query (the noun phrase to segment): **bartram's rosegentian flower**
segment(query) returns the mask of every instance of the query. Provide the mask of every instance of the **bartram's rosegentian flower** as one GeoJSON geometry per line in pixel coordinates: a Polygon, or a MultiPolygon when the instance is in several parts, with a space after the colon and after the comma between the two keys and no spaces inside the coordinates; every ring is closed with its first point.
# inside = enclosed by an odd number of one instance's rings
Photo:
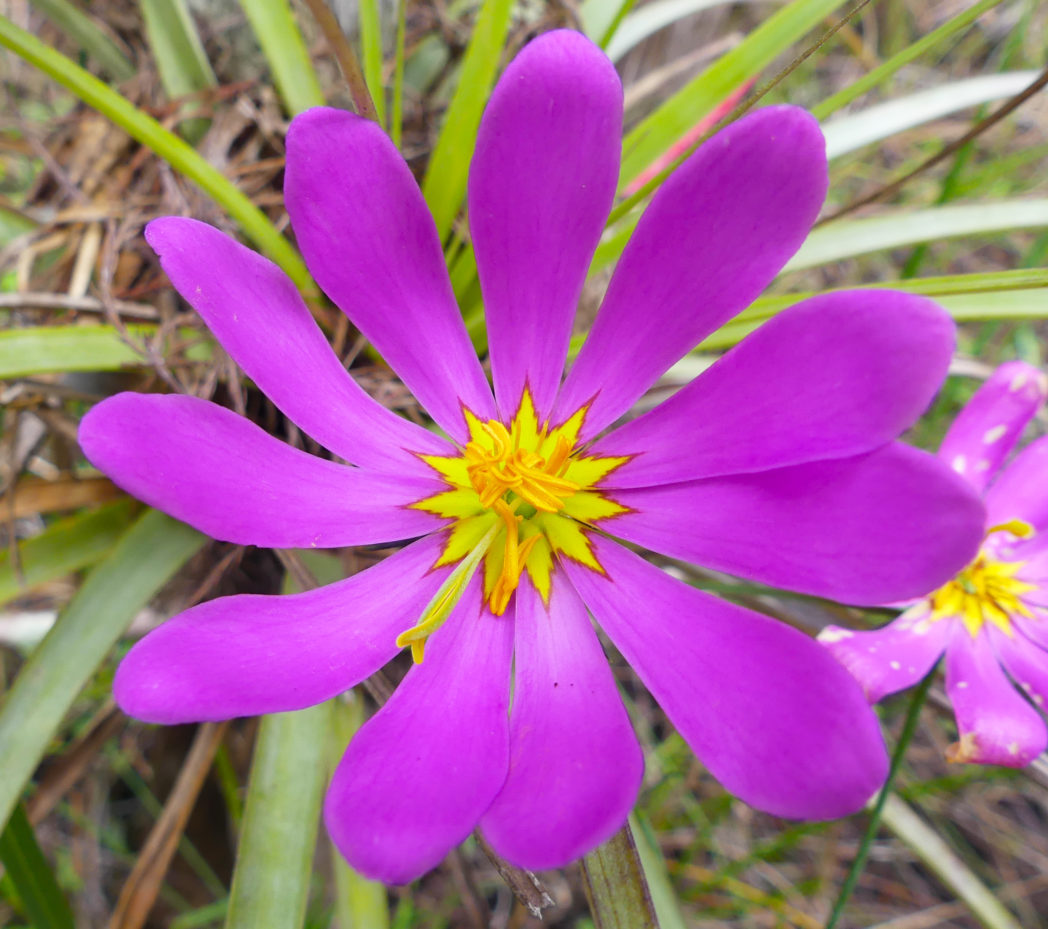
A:
{"type": "Polygon", "coordinates": [[[950,761],[1019,766],[1030,764],[1048,745],[1048,734],[1042,714],[1048,695],[1048,436],[1034,441],[1002,468],[1024,428],[1048,395],[1048,378],[1034,366],[1016,361],[1001,365],[963,408],[945,437],[938,455],[986,498],[986,537],[975,559],[947,583],[909,605],[899,618],[880,630],[858,632],[830,626],[819,637],[860,682],[872,703],[925,677],[945,651],[947,693],[954,707],[960,738],[948,751],[950,761]]]}
{"type": "Polygon", "coordinates": [[[508,66],[483,117],[469,182],[470,227],[486,308],[494,395],[473,351],[452,294],[433,223],[405,162],[378,126],[343,112],[317,108],[294,119],[287,139],[286,202],[298,242],[315,279],[401,377],[447,438],[398,417],[365,395],[339,363],[289,281],[273,265],[206,225],[186,219],[158,219],[146,232],[169,277],[247,374],[294,423],[350,466],[295,451],[226,409],[191,397],[118,394],[84,418],[80,439],[88,458],[130,492],[224,541],[277,547],[346,546],[415,539],[381,564],[326,588],[288,597],[233,596],[198,605],[160,627],[133,648],[116,674],[115,698],[130,715],[162,724],[288,710],[323,701],[358,683],[409,645],[418,660],[392,697],[355,737],[329,788],[325,817],[337,846],[358,870],[390,882],[410,880],[435,864],[478,824],[503,856],[531,869],[561,865],[594,847],[622,824],[641,784],[642,757],[589,617],[594,616],[710,770],[732,791],[759,808],[789,817],[832,818],[859,808],[885,776],[884,743],[858,685],[822,648],[799,632],[676,581],[613,538],[772,584],[865,604],[918,595],[969,561],[981,536],[982,508],[964,482],[931,456],[891,441],[921,413],[946,371],[954,334],[946,314],[925,299],[885,291],[842,293],[805,301],[768,323],[669,401],[618,429],[607,432],[672,363],[761,292],[800,244],[821,206],[827,181],[823,139],[812,117],[790,106],[758,111],[711,139],[663,185],[624,252],[585,347],[561,383],[574,310],[619,179],[622,90],[610,61],[578,33],[556,32],[535,40],[508,66]]]}

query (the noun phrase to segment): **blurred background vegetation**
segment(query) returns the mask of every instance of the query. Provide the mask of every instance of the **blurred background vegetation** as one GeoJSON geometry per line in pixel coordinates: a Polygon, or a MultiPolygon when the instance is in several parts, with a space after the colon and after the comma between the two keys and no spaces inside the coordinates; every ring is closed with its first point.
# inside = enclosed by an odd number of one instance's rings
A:
{"type": "MultiPolygon", "coordinates": [[[[583,333],[640,208],[674,163],[714,127],[754,105],[784,101],[810,107],[824,124],[831,158],[831,191],[821,224],[770,292],[676,367],[654,396],[681,382],[799,294],[858,284],[899,286],[938,297],[963,325],[952,378],[911,441],[933,449],[952,416],[996,363],[1016,356],[1043,366],[1048,298],[1048,99],[1044,94],[1048,5],[1039,0],[913,0],[734,2],[723,0],[363,0],[330,4],[278,0],[2,0],[0,148],[0,818],[0,925],[48,927],[495,927],[616,925],[586,898],[580,866],[530,877],[492,858],[474,838],[418,883],[388,890],[362,880],[338,861],[316,820],[327,775],[346,741],[404,668],[399,662],[361,692],[303,714],[196,727],[154,728],[123,717],[110,698],[112,671],[133,640],[176,611],[215,595],[308,587],[366,567],[382,552],[276,553],[213,542],[131,500],[87,466],[76,444],[77,421],[94,402],[118,390],[179,391],[213,399],[247,415],[286,441],[316,451],[235,368],[169,286],[140,232],[156,215],[194,215],[240,236],[281,264],[299,285],[336,349],[369,391],[392,409],[418,416],[413,400],[317,292],[288,238],[281,191],[285,131],[291,115],[318,103],[375,110],[419,179],[444,240],[456,293],[478,347],[483,348],[482,306],[462,208],[469,157],[482,106],[501,68],[530,37],[554,27],[580,28],[608,49],[627,89],[622,190],[583,297],[578,330],[583,333]]],[[[1048,767],[1020,771],[946,764],[942,753],[956,733],[939,683],[935,683],[841,927],[907,928],[1048,926],[1048,767]]],[[[822,825],[781,822],[734,801],[707,775],[628,668],[609,651],[648,766],[633,830],[661,927],[823,927],[863,838],[865,816],[822,825]]],[[[815,633],[828,622],[862,627],[887,618],[687,570],[689,580],[815,633]]],[[[906,695],[879,707],[891,746],[906,714],[906,695]]]]}

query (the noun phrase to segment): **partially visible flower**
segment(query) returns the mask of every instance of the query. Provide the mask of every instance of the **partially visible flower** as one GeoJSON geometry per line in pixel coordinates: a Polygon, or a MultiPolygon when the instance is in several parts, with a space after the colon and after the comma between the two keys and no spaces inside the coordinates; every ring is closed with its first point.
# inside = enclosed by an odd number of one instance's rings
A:
{"type": "Polygon", "coordinates": [[[435,227],[406,164],[378,126],[345,113],[319,108],[294,119],[287,141],[286,202],[300,247],[317,281],[398,373],[447,438],[398,417],[367,396],[342,367],[289,281],[273,265],[205,224],[173,217],[152,223],[146,233],[171,280],[242,368],[290,419],[349,466],[295,451],[228,410],[192,397],[121,394],[98,405],[83,421],[80,440],[88,458],[130,492],[224,541],[279,547],[348,546],[416,539],[383,563],[336,584],[293,597],[234,596],[202,604],[164,624],[132,649],[116,674],[115,698],[134,717],[168,723],[290,710],[324,701],[355,685],[409,646],[417,662],[392,697],[355,737],[330,786],[325,819],[340,850],[361,872],[390,882],[410,880],[434,865],[478,824],[501,855],[530,869],[561,865],[593,848],[622,824],[640,788],[642,756],[590,620],[591,612],[710,770],[743,800],[783,816],[829,818],[858,809],[884,778],[886,758],[876,722],[852,676],[802,633],[684,585],[612,538],[775,585],[865,604],[917,595],[969,561],[980,538],[982,507],[963,481],[931,456],[892,442],[923,410],[946,372],[954,327],[944,311],[922,298],[883,291],[840,293],[805,301],[764,326],[670,400],[620,428],[607,432],[672,363],[762,292],[803,240],[822,203],[827,181],[823,139],[813,118],[791,106],[762,109],[712,138],[665,183],[636,228],[578,360],[561,381],[577,301],[619,181],[622,89],[610,61],[578,33],[556,32],[537,39],[507,68],[484,115],[470,172],[469,219],[487,318],[494,394],[473,351],[454,300],[435,227]]]}
{"type": "Polygon", "coordinates": [[[944,440],[938,455],[984,496],[987,514],[985,539],[975,559],[952,580],[908,606],[899,618],[880,630],[858,632],[831,626],[818,637],[861,683],[871,703],[923,679],[945,651],[947,692],[955,710],[960,739],[948,751],[949,760],[1024,767],[1045,749],[1048,736],[1043,716],[1048,692],[1048,436],[1033,442],[1002,470],[1023,429],[1048,395],[1048,378],[1036,368],[1018,361],[1001,365],[961,411],[944,440]]]}

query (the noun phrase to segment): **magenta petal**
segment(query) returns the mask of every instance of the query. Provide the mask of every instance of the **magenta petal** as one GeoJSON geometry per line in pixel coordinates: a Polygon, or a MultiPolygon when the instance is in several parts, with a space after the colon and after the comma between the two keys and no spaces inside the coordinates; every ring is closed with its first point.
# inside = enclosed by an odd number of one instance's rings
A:
{"type": "Polygon", "coordinates": [[[776,468],[820,459],[845,457],[869,451],[897,437],[924,411],[946,374],[954,344],[954,325],[947,313],[931,301],[905,293],[865,290],[829,294],[807,300],[765,323],[674,397],[595,443],[592,454],[609,456],[636,455],[607,478],[606,487],[637,487],[776,468]]]}
{"type": "Polygon", "coordinates": [[[119,666],[114,683],[114,698],[127,715],[149,722],[168,724],[212,720],[300,709],[320,703],[354,686],[395,656],[397,635],[415,624],[449,569],[429,571],[440,554],[441,543],[434,537],[421,540],[366,571],[329,586],[290,596],[235,595],[203,603],[167,621],[134,646],[119,666]]]}
{"type": "Polygon", "coordinates": [[[1038,532],[1048,529],[1048,436],[1035,440],[1018,454],[989,488],[985,497],[987,512],[987,526],[997,526],[1015,518],[1026,521],[1038,532]]]}
{"type": "Polygon", "coordinates": [[[1002,364],[976,392],[954,421],[943,441],[938,455],[967,479],[977,490],[982,491],[996,473],[1016,443],[1023,429],[1048,396],[1048,377],[1034,367],[1019,360],[1002,364]]]}
{"type": "Polygon", "coordinates": [[[768,107],[739,120],[708,140],[664,183],[643,216],[621,258],[593,328],[558,397],[555,419],[562,420],[593,399],[582,435],[590,439],[625,412],[662,373],[703,338],[750,303],[762,291],[802,243],[823,202],[827,185],[825,146],[817,121],[798,107],[768,107]]]}
{"type": "Polygon", "coordinates": [[[317,107],[294,118],[288,132],[285,183],[286,204],[300,248],[318,284],[347,315],[397,373],[438,424],[459,442],[468,438],[462,404],[484,419],[495,417],[490,389],[471,345],[454,298],[434,224],[410,170],[383,130],[375,123],[339,110],[317,107]]]}
{"type": "Polygon", "coordinates": [[[949,580],[974,558],[983,534],[985,512],[969,485],[932,455],[895,443],[867,455],[800,465],[775,470],[644,489],[615,491],[613,497],[632,511],[601,523],[607,532],[666,555],[775,586],[853,603],[878,604],[907,600],[924,595],[949,580]]]}
{"type": "Polygon", "coordinates": [[[100,402],[82,420],[78,438],[86,458],[128,493],[222,541],[271,547],[307,548],[373,544],[423,535],[441,527],[442,522],[407,505],[441,490],[440,482],[370,472],[323,460],[284,444],[241,416],[207,401],[187,396],[122,393],[100,402]]]}
{"type": "Polygon", "coordinates": [[[350,864],[368,877],[390,883],[406,883],[438,864],[447,852],[468,836],[505,781],[508,761],[508,709],[513,623],[505,617],[494,617],[480,606],[479,584],[474,584],[450,619],[427,643],[424,663],[414,666],[387,704],[354,737],[334,776],[325,805],[325,822],[336,846],[350,864]]]}
{"type": "Polygon", "coordinates": [[[448,455],[448,446],[431,433],[389,411],[365,393],[344,368],[319,329],[291,281],[274,264],[209,225],[188,218],[166,217],[149,223],[145,235],[176,289],[196,310],[233,359],[258,386],[295,424],[336,455],[361,466],[387,470],[428,469],[412,452],[448,455]]]}
{"type": "Polygon", "coordinates": [[[530,583],[522,584],[516,593],[515,648],[515,682],[510,734],[511,754],[507,781],[481,821],[481,828],[497,852],[515,864],[532,870],[560,867],[590,851],[621,827],[636,799],[643,773],[643,758],[608,665],[585,608],[565,576],[557,572],[548,610],[530,583]]]}
{"type": "Polygon", "coordinates": [[[622,89],[614,67],[600,49],[579,33],[563,30],[542,35],[527,46],[505,70],[484,113],[470,170],[469,221],[483,293],[496,398],[504,419],[514,415],[525,385],[529,386],[541,420],[550,414],[563,371],[575,310],[589,264],[613,201],[618,175],[622,117],[622,89]]]}
{"type": "Polygon", "coordinates": [[[608,577],[569,561],[565,568],[586,604],[698,756],[727,789],[755,807],[777,815],[825,820],[858,811],[882,783],[887,771],[887,758],[878,725],[856,681],[817,643],[784,624],[690,588],[612,541],[594,538],[595,552],[608,577]]]}
{"type": "Polygon", "coordinates": [[[884,627],[870,631],[856,631],[834,626],[828,627],[817,637],[860,683],[869,701],[874,704],[885,696],[915,684],[929,673],[945,649],[951,629],[950,621],[930,622],[928,606],[918,605],[884,627]]]}
{"type": "Polygon", "coordinates": [[[1013,626],[1014,634],[1010,637],[994,627],[990,627],[989,631],[998,659],[1018,687],[1034,704],[1043,713],[1048,707],[1048,652],[1025,634],[1024,626],[1013,626]]]}
{"type": "Polygon", "coordinates": [[[1048,732],[1040,715],[1016,690],[999,665],[986,628],[974,640],[962,624],[956,623],[947,653],[946,668],[946,689],[956,715],[960,739],[950,760],[1020,767],[1030,763],[1048,745],[1048,732]]]}

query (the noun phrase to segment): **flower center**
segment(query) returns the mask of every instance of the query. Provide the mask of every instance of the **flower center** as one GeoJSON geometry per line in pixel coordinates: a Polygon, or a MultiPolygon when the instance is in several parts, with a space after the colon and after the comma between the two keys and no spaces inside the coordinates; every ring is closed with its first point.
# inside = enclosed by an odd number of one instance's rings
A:
{"type": "Polygon", "coordinates": [[[587,409],[578,410],[567,422],[555,427],[540,422],[527,390],[511,422],[482,421],[465,411],[471,437],[461,453],[449,456],[421,456],[444,480],[448,489],[411,505],[452,521],[443,553],[435,566],[457,565],[423,615],[422,621],[398,637],[398,644],[411,645],[417,661],[421,659],[423,641],[449,614],[476,570],[484,570],[484,597],[491,614],[503,615],[526,572],[546,603],[550,594],[555,557],[567,557],[603,574],[586,533],[599,521],[627,511],[594,486],[628,458],[600,458],[583,455],[577,438],[587,409]]]}
{"type": "MultiPolygon", "coordinates": [[[[975,560],[956,577],[933,594],[930,599],[932,610],[930,618],[933,622],[951,616],[959,616],[973,639],[987,621],[992,623],[1009,636],[1013,635],[1011,617],[1016,614],[1027,617],[1033,616],[1021,596],[1037,587],[1015,577],[1026,562],[1002,560],[991,555],[985,546],[975,560]]],[[[1029,525],[1018,520],[990,528],[988,535],[1005,530],[1019,537],[1025,537],[1033,533],[1029,525]]]]}

